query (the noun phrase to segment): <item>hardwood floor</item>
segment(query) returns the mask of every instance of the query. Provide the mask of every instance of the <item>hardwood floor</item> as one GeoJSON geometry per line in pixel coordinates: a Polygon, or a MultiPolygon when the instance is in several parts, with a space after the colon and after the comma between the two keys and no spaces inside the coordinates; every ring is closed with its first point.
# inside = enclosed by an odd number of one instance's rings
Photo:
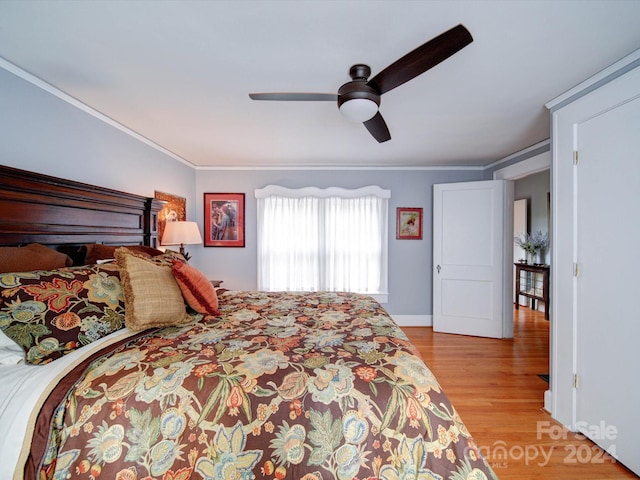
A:
{"type": "Polygon", "coordinates": [[[543,394],[549,385],[537,375],[549,373],[549,322],[544,319],[544,313],[522,307],[514,312],[514,339],[501,340],[436,333],[429,327],[407,327],[403,328],[435,375],[477,442],[488,461],[500,479],[522,479],[603,480],[634,479],[638,477],[606,454],[591,441],[565,430],[543,410],[543,394]]]}

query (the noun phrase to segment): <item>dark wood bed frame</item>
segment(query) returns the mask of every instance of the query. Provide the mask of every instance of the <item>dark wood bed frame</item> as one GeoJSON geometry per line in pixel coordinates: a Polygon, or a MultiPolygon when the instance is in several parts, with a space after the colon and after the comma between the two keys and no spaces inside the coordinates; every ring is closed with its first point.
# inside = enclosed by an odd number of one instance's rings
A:
{"type": "Polygon", "coordinates": [[[71,256],[76,264],[85,258],[79,247],[85,244],[96,243],[115,245],[147,245],[155,248],[159,245],[157,224],[159,212],[163,205],[162,201],[150,198],[0,165],[0,245],[11,246],[38,243],[50,246],[71,256]]]}

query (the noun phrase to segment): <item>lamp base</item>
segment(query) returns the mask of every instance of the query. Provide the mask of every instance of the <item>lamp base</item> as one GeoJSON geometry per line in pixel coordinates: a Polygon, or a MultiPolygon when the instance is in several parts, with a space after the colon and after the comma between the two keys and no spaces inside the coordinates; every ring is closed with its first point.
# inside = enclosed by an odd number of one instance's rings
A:
{"type": "Polygon", "coordinates": [[[180,244],[180,248],[179,250],[180,254],[184,257],[186,261],[189,261],[190,259],[190,255],[185,251],[184,244],[180,244]]]}

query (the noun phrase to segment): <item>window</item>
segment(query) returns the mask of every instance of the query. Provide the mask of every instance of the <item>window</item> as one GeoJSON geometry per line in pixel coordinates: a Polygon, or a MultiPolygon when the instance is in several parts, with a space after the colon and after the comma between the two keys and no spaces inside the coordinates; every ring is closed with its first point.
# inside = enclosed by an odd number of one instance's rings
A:
{"type": "Polygon", "coordinates": [[[310,291],[349,291],[373,295],[380,301],[387,301],[388,201],[391,191],[372,186],[352,190],[337,188],[322,189],[311,187],[300,189],[291,189],[275,186],[269,186],[255,191],[258,205],[258,288],[263,290],[310,291]]]}

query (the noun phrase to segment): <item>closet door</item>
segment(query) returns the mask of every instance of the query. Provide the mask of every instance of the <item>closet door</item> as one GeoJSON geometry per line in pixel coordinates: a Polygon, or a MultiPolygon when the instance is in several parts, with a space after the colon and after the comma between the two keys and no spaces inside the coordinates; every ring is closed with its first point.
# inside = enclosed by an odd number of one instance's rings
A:
{"type": "MultiPolygon", "coordinates": [[[[637,371],[640,355],[637,344],[640,333],[638,318],[638,276],[640,272],[640,258],[637,253],[640,236],[640,165],[638,154],[640,150],[640,99],[636,98],[600,113],[577,125],[575,136],[579,161],[575,170],[577,233],[576,241],[578,268],[576,297],[577,301],[576,345],[577,351],[576,428],[637,473],[640,473],[640,457],[638,453],[638,428],[640,424],[640,388],[637,371]]],[[[581,452],[577,460],[596,458],[593,452],[581,452]]]]}
{"type": "MultiPolygon", "coordinates": [[[[553,417],[573,430],[582,432],[640,476],[640,457],[638,453],[640,418],[640,383],[638,379],[640,324],[638,320],[638,275],[640,271],[640,258],[637,254],[640,231],[640,163],[638,155],[640,146],[640,68],[625,69],[628,64],[640,60],[640,50],[587,83],[593,86],[606,75],[621,75],[582,96],[569,92],[578,99],[553,111],[552,215],[553,221],[552,258],[551,389],[545,404],[549,406],[553,417]]],[[[572,462],[586,463],[603,461],[598,450],[585,448],[571,457],[572,462]]]]}

